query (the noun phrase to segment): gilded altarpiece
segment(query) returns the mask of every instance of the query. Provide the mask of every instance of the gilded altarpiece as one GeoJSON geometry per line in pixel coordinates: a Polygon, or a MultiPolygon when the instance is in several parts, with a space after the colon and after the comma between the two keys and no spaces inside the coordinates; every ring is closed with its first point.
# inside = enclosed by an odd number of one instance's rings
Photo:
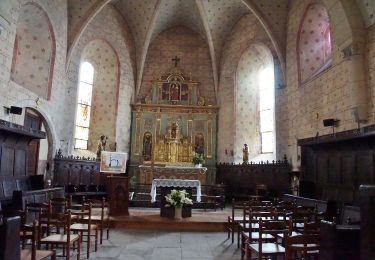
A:
{"type": "MultiPolygon", "coordinates": [[[[154,81],[151,92],[142,101],[132,105],[132,136],[130,164],[130,175],[136,175],[139,183],[147,183],[153,178],[149,176],[146,181],[143,173],[145,169],[156,177],[175,168],[187,178],[196,178],[207,184],[215,183],[216,163],[216,131],[218,106],[206,104],[204,98],[199,95],[199,82],[192,80],[191,76],[186,76],[176,68],[174,70],[154,81]],[[194,153],[204,153],[206,171],[195,169],[192,160],[194,153]]],[[[176,174],[172,174],[174,179],[176,174]]]]}

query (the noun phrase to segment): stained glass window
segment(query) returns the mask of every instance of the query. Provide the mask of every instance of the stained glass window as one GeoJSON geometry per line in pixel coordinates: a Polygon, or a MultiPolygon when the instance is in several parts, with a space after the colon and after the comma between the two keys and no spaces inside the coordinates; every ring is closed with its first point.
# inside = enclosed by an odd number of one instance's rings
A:
{"type": "Polygon", "coordinates": [[[80,76],[78,90],[78,99],[76,119],[75,138],[75,148],[80,149],[87,149],[88,140],[89,134],[89,130],[91,107],[92,91],[94,75],[94,69],[92,65],[87,62],[83,62],[80,69],[80,76]]]}
{"type": "Polygon", "coordinates": [[[274,72],[271,66],[260,71],[259,76],[259,99],[260,121],[261,143],[262,153],[270,153],[274,152],[274,99],[274,72]]]}

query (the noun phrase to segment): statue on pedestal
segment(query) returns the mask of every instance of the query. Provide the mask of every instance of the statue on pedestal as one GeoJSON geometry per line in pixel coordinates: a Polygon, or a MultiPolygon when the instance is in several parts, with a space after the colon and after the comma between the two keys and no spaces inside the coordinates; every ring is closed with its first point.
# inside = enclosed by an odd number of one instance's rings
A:
{"type": "Polygon", "coordinates": [[[244,144],[244,147],[242,151],[243,151],[243,163],[246,164],[248,163],[249,159],[249,150],[247,144],[244,144]]]}
{"type": "Polygon", "coordinates": [[[106,150],[106,146],[107,138],[105,135],[101,135],[99,141],[98,139],[97,150],[96,152],[97,158],[95,159],[100,160],[101,158],[101,152],[106,150]]]}
{"type": "Polygon", "coordinates": [[[151,160],[152,152],[152,134],[150,132],[146,132],[144,135],[143,140],[143,150],[142,152],[143,158],[145,161],[149,161],[151,160]]]}

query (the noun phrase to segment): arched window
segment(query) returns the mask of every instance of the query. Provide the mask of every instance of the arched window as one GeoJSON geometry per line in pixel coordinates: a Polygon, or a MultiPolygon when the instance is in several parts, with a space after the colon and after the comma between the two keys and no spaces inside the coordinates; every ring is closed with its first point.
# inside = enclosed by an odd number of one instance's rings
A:
{"type": "Polygon", "coordinates": [[[78,99],[76,119],[75,140],[75,148],[80,149],[87,149],[88,145],[89,133],[90,122],[91,104],[93,84],[94,74],[94,67],[88,62],[83,62],[81,65],[80,72],[78,92],[78,99]]]}
{"type": "Polygon", "coordinates": [[[237,66],[235,88],[235,113],[234,162],[242,162],[243,158],[243,153],[242,149],[245,143],[248,145],[249,153],[249,160],[255,162],[270,160],[271,161],[275,159],[275,143],[274,104],[275,100],[274,93],[274,61],[271,51],[264,44],[253,44],[243,53],[237,66]]]}
{"type": "Polygon", "coordinates": [[[306,82],[323,71],[331,65],[332,59],[332,48],[329,17],[328,13],[324,5],[320,4],[312,4],[308,6],[300,26],[297,48],[299,69],[299,80],[302,84],[306,82]]]}
{"type": "Polygon", "coordinates": [[[274,91],[274,71],[272,67],[268,66],[260,71],[258,75],[259,85],[259,100],[260,122],[261,144],[261,153],[274,153],[274,91]]]}

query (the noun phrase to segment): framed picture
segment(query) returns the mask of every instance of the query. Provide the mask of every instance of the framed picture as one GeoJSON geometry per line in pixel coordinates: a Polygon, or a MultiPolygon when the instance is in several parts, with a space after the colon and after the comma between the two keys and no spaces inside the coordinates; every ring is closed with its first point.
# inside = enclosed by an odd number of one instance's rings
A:
{"type": "Polygon", "coordinates": [[[113,173],[119,174],[121,173],[125,173],[126,169],[126,163],[128,155],[127,153],[113,152],[102,151],[101,154],[100,168],[100,172],[113,173]]]}

